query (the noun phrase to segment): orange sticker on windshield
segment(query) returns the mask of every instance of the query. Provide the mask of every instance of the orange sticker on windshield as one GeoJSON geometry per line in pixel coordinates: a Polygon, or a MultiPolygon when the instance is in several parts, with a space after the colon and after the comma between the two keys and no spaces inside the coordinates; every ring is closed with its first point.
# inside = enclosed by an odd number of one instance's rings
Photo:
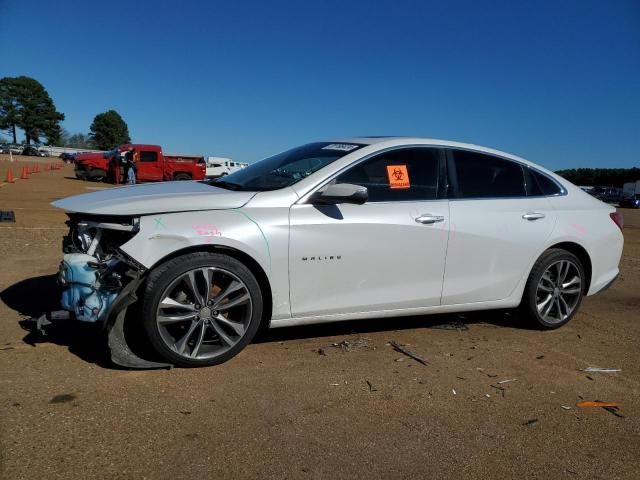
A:
{"type": "Polygon", "coordinates": [[[410,188],[410,181],[409,176],[406,165],[387,165],[387,171],[389,184],[391,189],[406,189],[410,188]]]}

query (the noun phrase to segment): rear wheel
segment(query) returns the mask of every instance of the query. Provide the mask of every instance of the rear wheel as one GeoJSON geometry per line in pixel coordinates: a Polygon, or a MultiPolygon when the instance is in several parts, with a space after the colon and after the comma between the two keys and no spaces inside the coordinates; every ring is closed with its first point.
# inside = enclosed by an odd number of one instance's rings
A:
{"type": "Polygon", "coordinates": [[[151,345],[164,359],[178,366],[193,367],[219,364],[235,356],[253,339],[259,327],[263,305],[260,288],[254,276],[246,266],[234,258],[220,254],[199,252],[182,256],[169,261],[152,272],[147,283],[143,304],[143,327],[151,345]]]}
{"type": "Polygon", "coordinates": [[[575,315],[582,301],[586,279],[583,266],[579,259],[570,252],[560,249],[550,249],[541,256],[533,267],[527,282],[520,307],[521,312],[530,320],[539,326],[546,329],[555,329],[567,323],[575,315]]]}
{"type": "Polygon", "coordinates": [[[189,174],[183,173],[179,173],[174,176],[174,180],[176,181],[180,181],[191,180],[191,176],[189,174]]]}

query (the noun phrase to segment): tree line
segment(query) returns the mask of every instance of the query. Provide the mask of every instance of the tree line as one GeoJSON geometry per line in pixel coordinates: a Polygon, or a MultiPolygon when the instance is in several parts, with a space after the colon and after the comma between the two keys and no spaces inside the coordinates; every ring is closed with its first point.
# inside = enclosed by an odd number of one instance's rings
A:
{"type": "Polygon", "coordinates": [[[583,168],[559,170],[554,172],[576,185],[585,186],[603,186],[622,187],[624,183],[640,180],[640,168],[635,167],[631,168],[583,168]]]}
{"type": "Polygon", "coordinates": [[[118,145],[131,142],[127,124],[118,112],[114,110],[109,110],[96,115],[89,129],[89,133],[69,133],[60,126],[65,117],[64,113],[59,112],[49,94],[43,85],[35,79],[24,76],[18,77],[5,77],[0,80],[0,130],[7,131],[12,138],[14,143],[18,143],[17,136],[18,130],[22,130],[26,144],[43,142],[49,145],[88,149],[110,150],[118,145]]]}

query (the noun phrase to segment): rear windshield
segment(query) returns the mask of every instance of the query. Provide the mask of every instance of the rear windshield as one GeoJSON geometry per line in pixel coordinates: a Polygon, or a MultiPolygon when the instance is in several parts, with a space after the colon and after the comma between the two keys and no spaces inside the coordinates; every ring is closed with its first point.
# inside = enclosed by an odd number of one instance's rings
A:
{"type": "Polygon", "coordinates": [[[318,142],[304,145],[281,153],[263,160],[259,161],[231,174],[210,182],[214,186],[235,190],[258,191],[274,190],[290,186],[346,155],[364,146],[360,144],[328,142],[318,142]]]}

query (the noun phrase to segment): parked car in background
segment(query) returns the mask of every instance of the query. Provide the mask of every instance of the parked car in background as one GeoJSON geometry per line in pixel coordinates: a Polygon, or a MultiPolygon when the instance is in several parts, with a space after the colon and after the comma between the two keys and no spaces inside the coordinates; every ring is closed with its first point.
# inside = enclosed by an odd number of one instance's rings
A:
{"type": "Polygon", "coordinates": [[[640,194],[640,180],[637,181],[624,183],[623,188],[623,197],[631,197],[637,195],[635,194],[640,194]]]}
{"type": "Polygon", "coordinates": [[[66,163],[73,163],[75,160],[76,153],[72,153],[64,152],[59,155],[59,157],[66,163]]]}
{"type": "Polygon", "coordinates": [[[625,196],[619,203],[620,207],[629,208],[640,208],[640,193],[637,194],[625,196]]]}
{"type": "Polygon", "coordinates": [[[203,156],[172,154],[164,154],[161,147],[157,145],[135,144],[125,144],[105,153],[85,153],[76,155],[75,164],[75,174],[77,178],[98,181],[106,180],[114,182],[114,157],[133,148],[139,153],[139,160],[136,177],[138,182],[151,182],[181,180],[201,180],[205,178],[205,161],[203,156]]]}
{"type": "Polygon", "coordinates": [[[49,157],[50,153],[46,148],[42,147],[38,147],[34,145],[25,145],[22,150],[21,154],[26,156],[30,156],[49,157]]]}
{"type": "Polygon", "coordinates": [[[507,308],[519,309],[521,319],[550,330],[566,324],[577,312],[584,296],[602,291],[616,279],[623,246],[622,217],[614,208],[597,200],[559,176],[520,157],[473,145],[431,139],[369,137],[307,144],[276,155],[216,180],[107,189],[56,201],[53,205],[68,211],[70,229],[64,243],[64,258],[59,271],[64,307],[78,320],[106,325],[115,362],[127,341],[121,332],[128,305],[138,302],[130,321],[137,322],[155,351],[171,365],[200,366],[222,363],[240,352],[252,339],[261,325],[272,328],[343,320],[507,308]]]}
{"type": "Polygon", "coordinates": [[[588,193],[602,201],[608,203],[616,203],[620,201],[623,195],[623,192],[621,188],[616,187],[594,186],[588,193]]]}
{"type": "Polygon", "coordinates": [[[13,143],[3,143],[1,149],[2,149],[2,153],[6,153],[21,154],[23,150],[24,146],[24,145],[17,144],[13,143]]]}
{"type": "Polygon", "coordinates": [[[248,163],[236,162],[230,159],[221,157],[216,157],[208,156],[207,161],[206,176],[214,178],[230,174],[248,166],[248,163]]]}

